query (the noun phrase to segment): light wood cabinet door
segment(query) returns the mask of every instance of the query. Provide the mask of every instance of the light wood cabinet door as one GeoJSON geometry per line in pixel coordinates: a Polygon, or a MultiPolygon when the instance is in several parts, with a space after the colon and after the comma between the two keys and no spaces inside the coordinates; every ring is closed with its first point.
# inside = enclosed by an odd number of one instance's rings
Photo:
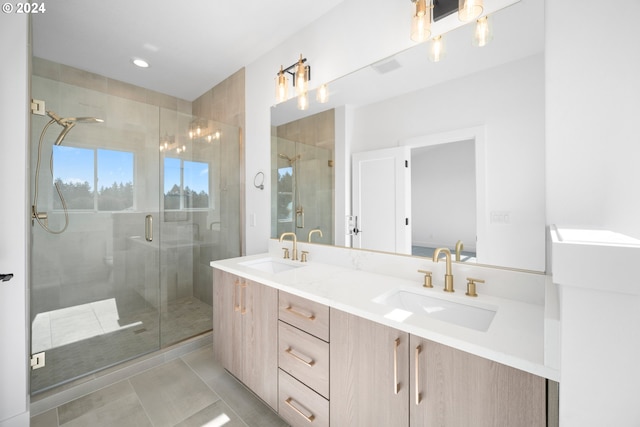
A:
{"type": "Polygon", "coordinates": [[[409,409],[412,427],[424,426],[531,427],[546,425],[546,379],[437,343],[412,336],[410,340],[410,369],[412,381],[409,409]]]}
{"type": "Polygon", "coordinates": [[[213,327],[214,355],[220,362],[222,366],[239,379],[243,376],[243,344],[242,325],[243,319],[240,311],[241,283],[240,278],[218,269],[214,269],[213,294],[213,327]]]}
{"type": "Polygon", "coordinates": [[[257,395],[273,408],[277,410],[278,404],[278,290],[259,283],[243,279],[242,288],[245,300],[240,311],[244,315],[243,328],[243,342],[244,352],[243,382],[257,395]]]}
{"type": "Polygon", "coordinates": [[[273,408],[277,408],[278,392],[277,387],[278,379],[278,344],[277,339],[278,317],[278,293],[275,289],[214,268],[213,322],[214,355],[226,369],[241,381],[257,395],[273,408]]]}
{"type": "Polygon", "coordinates": [[[408,334],[362,318],[331,308],[330,329],[331,340],[330,349],[330,426],[368,427],[373,426],[405,427],[409,425],[408,401],[409,397],[409,377],[408,334]]]}

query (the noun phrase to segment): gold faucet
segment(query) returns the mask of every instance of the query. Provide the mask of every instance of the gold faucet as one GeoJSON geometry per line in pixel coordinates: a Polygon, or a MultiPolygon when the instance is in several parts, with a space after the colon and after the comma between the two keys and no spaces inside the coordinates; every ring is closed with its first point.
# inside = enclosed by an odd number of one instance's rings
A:
{"type": "Polygon", "coordinates": [[[292,250],[292,260],[298,260],[297,249],[297,237],[295,233],[293,232],[283,232],[280,237],[278,241],[282,242],[286,236],[292,236],[293,245],[292,250]]]}
{"type": "Polygon", "coordinates": [[[454,292],[453,277],[451,267],[451,253],[449,249],[445,248],[438,248],[434,251],[433,258],[433,262],[436,263],[439,261],[439,256],[441,252],[445,254],[446,265],[446,269],[444,291],[447,292],[454,292]]]}
{"type": "Polygon", "coordinates": [[[308,238],[308,242],[311,243],[311,240],[312,234],[317,233],[318,233],[321,238],[323,237],[322,231],[319,229],[313,229],[309,231],[308,238]]]}
{"type": "Polygon", "coordinates": [[[463,242],[460,240],[458,240],[456,244],[455,249],[456,261],[459,262],[460,262],[461,258],[461,252],[464,248],[463,242]]]}

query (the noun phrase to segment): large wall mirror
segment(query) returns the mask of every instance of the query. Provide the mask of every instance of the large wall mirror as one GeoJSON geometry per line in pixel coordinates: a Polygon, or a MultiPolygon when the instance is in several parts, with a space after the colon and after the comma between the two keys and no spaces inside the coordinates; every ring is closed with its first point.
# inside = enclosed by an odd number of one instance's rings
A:
{"type": "MultiPolygon", "coordinates": [[[[430,257],[430,248],[445,246],[454,252],[458,243],[461,261],[536,271],[545,270],[544,112],[544,3],[536,0],[522,0],[491,15],[494,36],[490,44],[479,49],[471,44],[475,24],[468,24],[444,34],[448,55],[436,64],[428,59],[429,42],[423,43],[347,75],[329,84],[330,100],[325,104],[314,103],[313,93],[308,111],[297,110],[295,98],[272,108],[272,237],[276,238],[284,231],[298,231],[299,240],[307,241],[309,231],[316,228],[322,231],[313,235],[312,241],[430,257]],[[396,236],[403,233],[407,238],[396,238],[396,244],[366,244],[366,212],[358,212],[354,174],[359,173],[353,159],[385,152],[394,148],[403,151],[409,166],[406,212],[408,229],[397,227],[396,236]],[[338,213],[333,195],[341,188],[352,196],[351,205],[338,213]],[[346,235],[354,226],[342,227],[346,216],[358,216],[360,234],[346,235]],[[345,153],[347,162],[335,161],[341,151],[345,153]],[[333,237],[341,233],[345,233],[344,241],[333,237]],[[347,176],[347,180],[336,180],[336,176],[347,176]]],[[[390,187],[379,183],[364,201],[379,210],[399,203],[384,194],[383,188],[390,187]]]]}

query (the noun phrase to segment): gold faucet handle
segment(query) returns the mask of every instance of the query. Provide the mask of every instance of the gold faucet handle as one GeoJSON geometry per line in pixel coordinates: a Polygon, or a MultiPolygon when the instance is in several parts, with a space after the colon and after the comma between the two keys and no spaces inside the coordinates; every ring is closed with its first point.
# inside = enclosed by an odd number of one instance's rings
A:
{"type": "Polygon", "coordinates": [[[307,256],[309,252],[307,251],[301,251],[301,257],[300,261],[303,262],[307,262],[307,256]]]}
{"type": "Polygon", "coordinates": [[[480,279],[472,278],[467,278],[467,291],[465,295],[472,297],[477,297],[478,295],[476,291],[476,283],[485,283],[485,281],[480,279]]]}
{"type": "Polygon", "coordinates": [[[289,249],[285,247],[282,248],[284,253],[283,256],[284,259],[289,259],[290,257],[289,253],[289,249]]]}
{"type": "Polygon", "coordinates": [[[430,288],[432,288],[433,287],[432,282],[432,272],[430,271],[422,270],[418,270],[419,273],[423,273],[425,275],[424,278],[424,282],[423,287],[430,288]]]}

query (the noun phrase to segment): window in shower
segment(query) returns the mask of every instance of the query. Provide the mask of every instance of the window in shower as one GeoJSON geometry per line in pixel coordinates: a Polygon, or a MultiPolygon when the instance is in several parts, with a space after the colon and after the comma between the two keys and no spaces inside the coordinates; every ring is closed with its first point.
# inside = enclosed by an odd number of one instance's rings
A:
{"type": "Polygon", "coordinates": [[[277,214],[278,222],[293,222],[293,168],[289,166],[287,167],[278,168],[277,199],[278,206],[277,207],[277,214]]]}
{"type": "Polygon", "coordinates": [[[204,209],[213,208],[213,202],[210,196],[209,163],[204,162],[191,161],[178,158],[165,157],[164,162],[164,204],[165,210],[204,209]]]}
{"type": "MultiPolygon", "coordinates": [[[[134,172],[134,153],[130,152],[92,148],[84,148],[65,146],[54,146],[53,155],[54,182],[58,184],[69,210],[118,211],[134,208],[134,184],[133,180],[134,172]]],[[[62,201],[54,196],[54,209],[62,209],[62,201]]]]}

